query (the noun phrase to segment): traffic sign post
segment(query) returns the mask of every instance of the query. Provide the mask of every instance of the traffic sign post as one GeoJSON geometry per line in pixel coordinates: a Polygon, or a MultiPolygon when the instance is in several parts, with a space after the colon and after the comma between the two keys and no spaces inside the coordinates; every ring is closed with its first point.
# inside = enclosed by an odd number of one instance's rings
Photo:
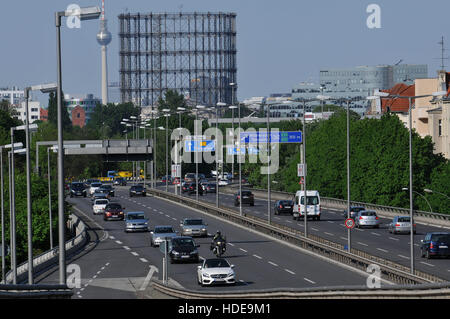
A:
{"type": "Polygon", "coordinates": [[[297,176],[300,177],[305,177],[306,175],[306,164],[298,164],[297,167],[297,176]]]}
{"type": "Polygon", "coordinates": [[[171,176],[174,177],[180,177],[181,179],[181,165],[179,164],[172,164],[171,169],[171,176]]]}
{"type": "Polygon", "coordinates": [[[353,219],[351,218],[349,218],[345,220],[345,225],[347,228],[348,229],[353,229],[355,227],[355,223],[353,219]]]}

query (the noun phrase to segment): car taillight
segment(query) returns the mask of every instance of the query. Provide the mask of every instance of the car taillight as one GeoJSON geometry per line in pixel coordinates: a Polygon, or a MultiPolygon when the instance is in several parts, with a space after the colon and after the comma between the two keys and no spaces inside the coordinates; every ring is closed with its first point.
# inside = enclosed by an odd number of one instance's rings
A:
{"type": "Polygon", "coordinates": [[[237,198],[240,199],[240,196],[238,194],[237,198]]]}
{"type": "Polygon", "coordinates": [[[413,224],[413,227],[416,227],[416,224],[413,224]]]}
{"type": "Polygon", "coordinates": [[[363,218],[362,215],[359,219],[360,220],[364,219],[363,218]]]}
{"type": "Polygon", "coordinates": [[[430,249],[433,249],[434,247],[434,245],[432,241],[430,244],[430,249]]]}
{"type": "Polygon", "coordinates": [[[400,224],[395,224],[396,227],[400,227],[400,224]]]}
{"type": "Polygon", "coordinates": [[[283,209],[282,205],[279,205],[280,210],[282,207],[283,209]]]}
{"type": "Polygon", "coordinates": [[[376,219],[377,220],[380,218],[377,216],[376,219]]]}

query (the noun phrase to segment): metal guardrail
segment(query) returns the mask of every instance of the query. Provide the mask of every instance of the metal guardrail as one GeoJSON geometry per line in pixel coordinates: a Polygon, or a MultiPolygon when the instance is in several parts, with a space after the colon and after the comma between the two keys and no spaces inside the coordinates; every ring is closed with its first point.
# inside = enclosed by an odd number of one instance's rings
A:
{"type": "MultiPolygon", "coordinates": [[[[71,214],[67,223],[68,228],[72,229],[76,236],[65,243],[66,250],[66,254],[69,255],[76,251],[86,243],[87,237],[86,227],[83,221],[77,215],[71,214]]],[[[41,254],[33,258],[33,266],[34,274],[37,275],[47,269],[52,265],[57,263],[59,254],[59,246],[57,246],[52,249],[41,254]]],[[[28,263],[27,261],[17,266],[17,282],[22,283],[28,281],[28,263]]],[[[6,278],[6,283],[10,284],[14,281],[11,269],[5,276],[6,278]]]]}
{"type": "MultiPolygon", "coordinates": [[[[374,204],[354,201],[350,201],[352,206],[363,206],[368,209],[376,211],[379,216],[391,218],[395,216],[404,215],[409,216],[410,212],[409,209],[374,204]]],[[[432,225],[450,227],[450,214],[446,214],[434,213],[416,210],[414,210],[414,214],[416,222],[420,222],[432,225]]],[[[322,206],[329,208],[333,208],[347,210],[347,201],[335,198],[321,197],[322,206]]],[[[295,195],[294,193],[274,191],[271,191],[271,196],[272,200],[294,199],[295,195]]],[[[267,199],[267,190],[262,189],[250,188],[256,197],[267,199]]],[[[224,187],[222,192],[230,193],[234,193],[235,185],[232,186],[224,187]]]]}
{"type": "Polygon", "coordinates": [[[73,294],[73,290],[64,285],[20,285],[0,285],[0,299],[70,299],[73,294]]]}
{"type": "Polygon", "coordinates": [[[345,250],[343,245],[312,235],[308,235],[307,239],[301,231],[282,225],[273,222],[269,225],[266,220],[254,216],[250,216],[244,213],[241,217],[237,211],[226,208],[218,208],[209,204],[185,197],[179,196],[159,190],[153,189],[147,190],[147,195],[152,195],[174,201],[202,211],[242,225],[273,237],[290,243],[325,257],[364,271],[366,271],[369,265],[374,264],[380,267],[382,277],[389,281],[401,284],[414,284],[438,282],[444,282],[444,280],[434,275],[417,270],[412,275],[407,267],[393,262],[367,253],[353,248],[349,251],[345,250]]]}
{"type": "Polygon", "coordinates": [[[388,298],[392,299],[397,298],[401,299],[414,298],[441,298],[450,299],[450,284],[431,284],[395,286],[375,289],[367,289],[367,287],[360,286],[346,287],[348,286],[297,289],[299,288],[285,288],[261,290],[243,291],[221,291],[220,293],[212,292],[201,292],[174,287],[167,285],[156,279],[152,279],[151,287],[162,294],[171,297],[183,299],[281,299],[341,299],[345,298],[360,299],[377,299],[388,298]]]}

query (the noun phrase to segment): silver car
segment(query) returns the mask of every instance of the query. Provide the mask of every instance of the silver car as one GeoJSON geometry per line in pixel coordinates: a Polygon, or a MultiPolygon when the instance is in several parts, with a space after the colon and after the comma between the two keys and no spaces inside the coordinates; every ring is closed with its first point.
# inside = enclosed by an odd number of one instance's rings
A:
{"type": "Polygon", "coordinates": [[[146,217],[144,212],[128,212],[127,214],[126,212],[125,223],[125,232],[136,231],[142,231],[147,232],[149,229],[149,221],[146,217]]]}
{"type": "Polygon", "coordinates": [[[197,236],[202,237],[206,237],[208,236],[207,229],[207,224],[202,221],[204,220],[200,219],[195,219],[185,218],[182,224],[180,224],[181,230],[181,236],[190,236],[192,237],[197,236]]]}
{"type": "MultiPolygon", "coordinates": [[[[394,234],[399,233],[410,233],[411,226],[410,217],[408,216],[395,216],[392,221],[389,225],[389,232],[394,234]]],[[[413,232],[415,235],[416,231],[416,224],[413,224],[413,232]]]]}
{"type": "Polygon", "coordinates": [[[357,228],[366,227],[370,227],[379,228],[380,221],[375,211],[367,210],[363,210],[358,213],[355,220],[355,225],[357,228]]]}
{"type": "Polygon", "coordinates": [[[150,232],[150,244],[152,247],[159,246],[167,237],[172,238],[177,236],[177,234],[173,228],[172,226],[155,226],[154,230],[150,232]]]}

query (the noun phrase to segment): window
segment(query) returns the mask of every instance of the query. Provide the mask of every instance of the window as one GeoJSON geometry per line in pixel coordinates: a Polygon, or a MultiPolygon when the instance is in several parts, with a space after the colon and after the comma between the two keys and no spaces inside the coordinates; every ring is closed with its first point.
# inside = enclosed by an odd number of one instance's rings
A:
{"type": "Polygon", "coordinates": [[[438,123],[438,136],[441,137],[442,135],[442,120],[439,120],[438,123]]]}
{"type": "Polygon", "coordinates": [[[82,114],[78,113],[77,114],[77,118],[80,118],[80,115],[82,114]]]}

